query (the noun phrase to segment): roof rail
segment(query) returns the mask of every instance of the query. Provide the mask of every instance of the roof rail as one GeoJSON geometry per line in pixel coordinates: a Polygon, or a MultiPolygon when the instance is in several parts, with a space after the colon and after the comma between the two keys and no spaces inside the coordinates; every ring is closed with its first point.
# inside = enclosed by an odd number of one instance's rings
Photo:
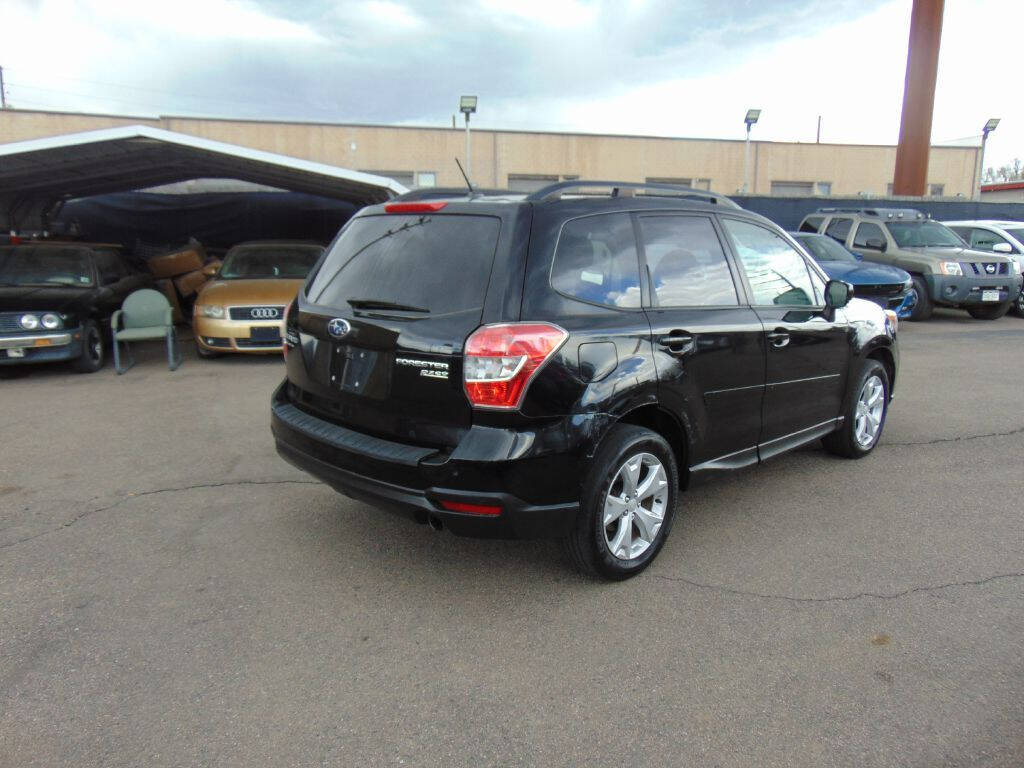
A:
{"type": "Polygon", "coordinates": [[[551,184],[534,191],[525,198],[525,202],[541,202],[560,197],[564,190],[592,188],[596,187],[611,188],[611,197],[625,196],[622,190],[658,190],[675,193],[664,196],[692,199],[739,209],[739,205],[726,196],[685,186],[658,182],[632,182],[592,180],[570,180],[551,184]]]}
{"type": "Polygon", "coordinates": [[[874,217],[891,219],[896,218],[900,219],[907,218],[921,219],[930,218],[930,214],[926,214],[917,209],[911,208],[858,207],[826,207],[817,209],[814,213],[854,213],[874,217]]]}

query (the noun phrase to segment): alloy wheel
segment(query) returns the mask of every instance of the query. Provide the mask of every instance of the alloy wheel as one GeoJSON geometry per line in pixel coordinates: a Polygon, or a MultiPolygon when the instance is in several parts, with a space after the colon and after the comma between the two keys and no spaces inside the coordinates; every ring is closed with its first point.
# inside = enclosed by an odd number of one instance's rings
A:
{"type": "Polygon", "coordinates": [[[854,427],[856,440],[861,447],[868,448],[876,441],[880,432],[885,408],[885,388],[880,376],[872,375],[864,382],[857,402],[854,427]]]}
{"type": "Polygon", "coordinates": [[[603,526],[605,541],[611,554],[621,560],[633,560],[643,555],[655,541],[663,523],[669,496],[668,476],[662,462],[651,453],[641,453],[628,458],[618,469],[606,496],[603,513],[603,526]]]}

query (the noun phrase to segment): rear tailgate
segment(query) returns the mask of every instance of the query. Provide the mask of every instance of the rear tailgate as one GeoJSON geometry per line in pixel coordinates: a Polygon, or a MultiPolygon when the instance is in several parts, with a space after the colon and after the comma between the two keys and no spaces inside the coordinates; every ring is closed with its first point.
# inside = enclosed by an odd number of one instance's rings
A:
{"type": "Polygon", "coordinates": [[[288,379],[300,392],[298,405],[336,423],[391,440],[438,448],[454,446],[471,423],[472,413],[462,385],[462,344],[480,324],[502,224],[497,216],[431,213],[361,216],[350,223],[299,300],[296,327],[298,345],[288,355],[288,379]]]}

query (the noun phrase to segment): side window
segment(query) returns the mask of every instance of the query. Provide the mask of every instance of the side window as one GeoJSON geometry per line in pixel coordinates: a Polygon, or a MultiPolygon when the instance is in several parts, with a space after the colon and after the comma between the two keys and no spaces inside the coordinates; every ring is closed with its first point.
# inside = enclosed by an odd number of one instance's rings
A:
{"type": "Polygon", "coordinates": [[[584,217],[566,222],[560,234],[552,267],[551,280],[552,286],[561,293],[586,301],[622,308],[639,308],[641,304],[638,257],[634,231],[630,214],[617,213],[584,217]]]}
{"type": "Polygon", "coordinates": [[[1009,242],[994,232],[982,229],[975,228],[971,230],[969,243],[972,249],[991,251],[994,245],[1000,243],[1009,242]]]}
{"type": "Polygon", "coordinates": [[[833,218],[826,229],[824,234],[829,236],[841,243],[845,243],[847,237],[852,226],[853,220],[848,218],[833,218]]]}
{"type": "Polygon", "coordinates": [[[126,275],[126,270],[117,255],[106,251],[98,251],[95,257],[101,285],[107,285],[118,282],[126,275]]]}
{"type": "Polygon", "coordinates": [[[870,222],[859,223],[853,242],[853,247],[858,248],[870,248],[877,245],[879,240],[882,244],[886,242],[884,234],[878,225],[870,222]],[[868,244],[872,241],[872,245],[868,244]]]}
{"type": "Polygon", "coordinates": [[[723,218],[723,225],[733,241],[736,252],[742,263],[753,293],[753,304],[757,306],[807,306],[816,304],[816,295],[807,265],[803,257],[780,236],[763,227],[734,219],[723,218]]]}
{"type": "Polygon", "coordinates": [[[640,217],[641,237],[654,291],[652,299],[654,305],[663,307],[702,306],[738,306],[738,298],[724,251],[710,219],[704,217],[664,215],[640,217]]]}
{"type": "Polygon", "coordinates": [[[799,228],[799,232],[810,232],[817,233],[824,219],[822,216],[809,216],[804,219],[799,228]]]}

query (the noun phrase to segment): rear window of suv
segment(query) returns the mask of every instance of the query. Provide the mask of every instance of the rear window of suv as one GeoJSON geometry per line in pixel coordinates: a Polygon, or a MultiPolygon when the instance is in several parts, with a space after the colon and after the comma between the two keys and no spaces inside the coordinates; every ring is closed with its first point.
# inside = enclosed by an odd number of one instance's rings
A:
{"type": "Polygon", "coordinates": [[[426,311],[432,314],[448,314],[482,307],[500,230],[500,221],[497,217],[469,215],[389,215],[355,218],[335,243],[306,293],[314,303],[340,307],[355,301],[426,311]]]}
{"type": "Polygon", "coordinates": [[[626,212],[590,216],[566,222],[559,237],[551,274],[551,285],[561,293],[584,301],[621,308],[639,308],[641,304],[639,263],[634,230],[631,217],[626,212]]]}

